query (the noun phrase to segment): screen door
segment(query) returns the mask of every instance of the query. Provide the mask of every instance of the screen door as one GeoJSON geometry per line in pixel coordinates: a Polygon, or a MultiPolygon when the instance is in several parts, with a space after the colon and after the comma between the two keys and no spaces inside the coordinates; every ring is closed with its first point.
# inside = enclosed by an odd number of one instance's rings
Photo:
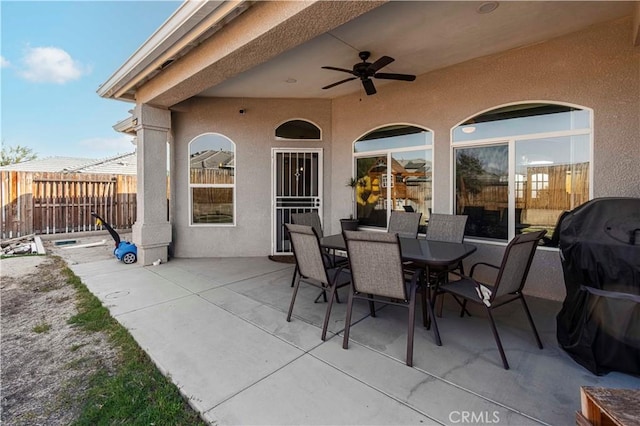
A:
{"type": "Polygon", "coordinates": [[[272,227],[272,254],[282,254],[291,253],[291,248],[284,224],[291,223],[291,213],[318,212],[322,221],[322,149],[285,149],[273,148],[272,153],[273,210],[272,227]]]}

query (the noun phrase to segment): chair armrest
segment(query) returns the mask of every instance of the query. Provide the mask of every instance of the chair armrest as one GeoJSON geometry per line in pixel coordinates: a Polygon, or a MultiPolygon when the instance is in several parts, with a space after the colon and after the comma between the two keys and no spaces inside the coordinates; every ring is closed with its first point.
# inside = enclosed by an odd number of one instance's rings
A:
{"type": "Polygon", "coordinates": [[[473,265],[470,271],[469,277],[473,277],[474,272],[476,267],[480,265],[489,267],[495,269],[499,270],[500,268],[499,266],[491,264],[484,262],[478,262],[473,265]]]}
{"type": "Polygon", "coordinates": [[[454,275],[462,279],[471,281],[477,284],[481,284],[471,276],[469,275],[465,275],[461,273],[453,271],[449,271],[448,273],[452,275],[454,275]]]}

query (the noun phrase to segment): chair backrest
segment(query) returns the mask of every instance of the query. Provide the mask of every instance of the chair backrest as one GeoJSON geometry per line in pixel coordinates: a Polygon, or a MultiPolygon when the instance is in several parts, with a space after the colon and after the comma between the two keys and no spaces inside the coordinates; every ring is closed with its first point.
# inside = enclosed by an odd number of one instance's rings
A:
{"type": "Polygon", "coordinates": [[[401,252],[398,236],[394,234],[365,231],[342,231],[345,240],[349,259],[354,290],[357,292],[404,300],[408,299],[404,279],[401,252]]]}
{"type": "Polygon", "coordinates": [[[286,224],[299,272],[301,276],[313,279],[323,283],[328,284],[328,280],[320,244],[319,238],[313,227],[305,225],[290,224],[286,224]]]}
{"type": "Polygon", "coordinates": [[[426,240],[463,243],[464,234],[468,216],[464,215],[432,214],[429,219],[426,235],[426,240]]]}
{"type": "Polygon", "coordinates": [[[309,212],[307,213],[295,213],[291,214],[291,220],[293,224],[311,226],[316,232],[319,237],[323,237],[323,232],[321,223],[319,215],[317,212],[309,212]]]}
{"type": "Polygon", "coordinates": [[[491,300],[503,295],[521,291],[525,284],[530,267],[537,247],[540,239],[544,236],[547,230],[542,231],[520,234],[515,237],[508,245],[505,252],[495,285],[491,300]]]}
{"type": "Polygon", "coordinates": [[[388,233],[393,234],[397,234],[402,237],[413,238],[417,238],[419,224],[422,214],[421,212],[408,212],[396,211],[392,211],[389,221],[388,233]]]}

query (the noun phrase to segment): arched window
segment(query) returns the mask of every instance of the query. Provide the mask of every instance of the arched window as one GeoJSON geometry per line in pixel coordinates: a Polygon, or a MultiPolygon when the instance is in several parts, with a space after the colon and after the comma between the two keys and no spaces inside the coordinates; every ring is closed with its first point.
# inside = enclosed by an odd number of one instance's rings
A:
{"type": "Polygon", "coordinates": [[[189,167],[190,175],[189,179],[191,218],[191,225],[235,225],[235,144],[229,139],[219,134],[207,133],[194,138],[189,144],[189,167]]]}
{"type": "Polygon", "coordinates": [[[275,133],[276,138],[298,140],[321,140],[321,131],[319,127],[308,121],[297,119],[295,120],[291,120],[284,123],[277,127],[275,133]]]}
{"type": "Polygon", "coordinates": [[[355,194],[357,216],[360,225],[386,228],[391,210],[423,212],[420,232],[424,232],[430,213],[432,200],[432,153],[433,135],[431,131],[411,125],[399,124],[382,127],[368,133],[354,143],[355,176],[352,181],[355,194]]]}
{"type": "Polygon", "coordinates": [[[549,237],[554,232],[557,220],[563,211],[570,210],[590,199],[592,123],[592,114],[589,109],[565,105],[545,103],[521,103],[498,108],[479,114],[452,129],[452,145],[455,171],[454,190],[456,214],[468,214],[467,235],[483,238],[507,240],[519,233],[546,229],[549,237]]]}

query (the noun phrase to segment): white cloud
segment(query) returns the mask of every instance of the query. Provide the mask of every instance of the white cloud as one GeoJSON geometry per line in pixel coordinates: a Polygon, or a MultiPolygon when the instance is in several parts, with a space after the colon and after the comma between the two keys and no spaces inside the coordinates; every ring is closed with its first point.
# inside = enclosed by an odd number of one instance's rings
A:
{"type": "Polygon", "coordinates": [[[62,49],[54,47],[28,47],[22,59],[24,66],[20,73],[22,77],[30,81],[37,82],[50,82],[59,84],[63,84],[69,81],[78,79],[83,75],[88,73],[89,69],[73,59],[67,52],[62,49]]]}
{"type": "Polygon", "coordinates": [[[0,56],[0,68],[10,67],[10,62],[7,60],[2,56],[0,56]]]}
{"type": "Polygon", "coordinates": [[[124,135],[111,138],[92,138],[81,140],[79,144],[83,152],[77,154],[82,157],[94,158],[109,157],[121,154],[129,153],[135,151],[135,146],[132,142],[133,137],[129,136],[124,135]]]}

